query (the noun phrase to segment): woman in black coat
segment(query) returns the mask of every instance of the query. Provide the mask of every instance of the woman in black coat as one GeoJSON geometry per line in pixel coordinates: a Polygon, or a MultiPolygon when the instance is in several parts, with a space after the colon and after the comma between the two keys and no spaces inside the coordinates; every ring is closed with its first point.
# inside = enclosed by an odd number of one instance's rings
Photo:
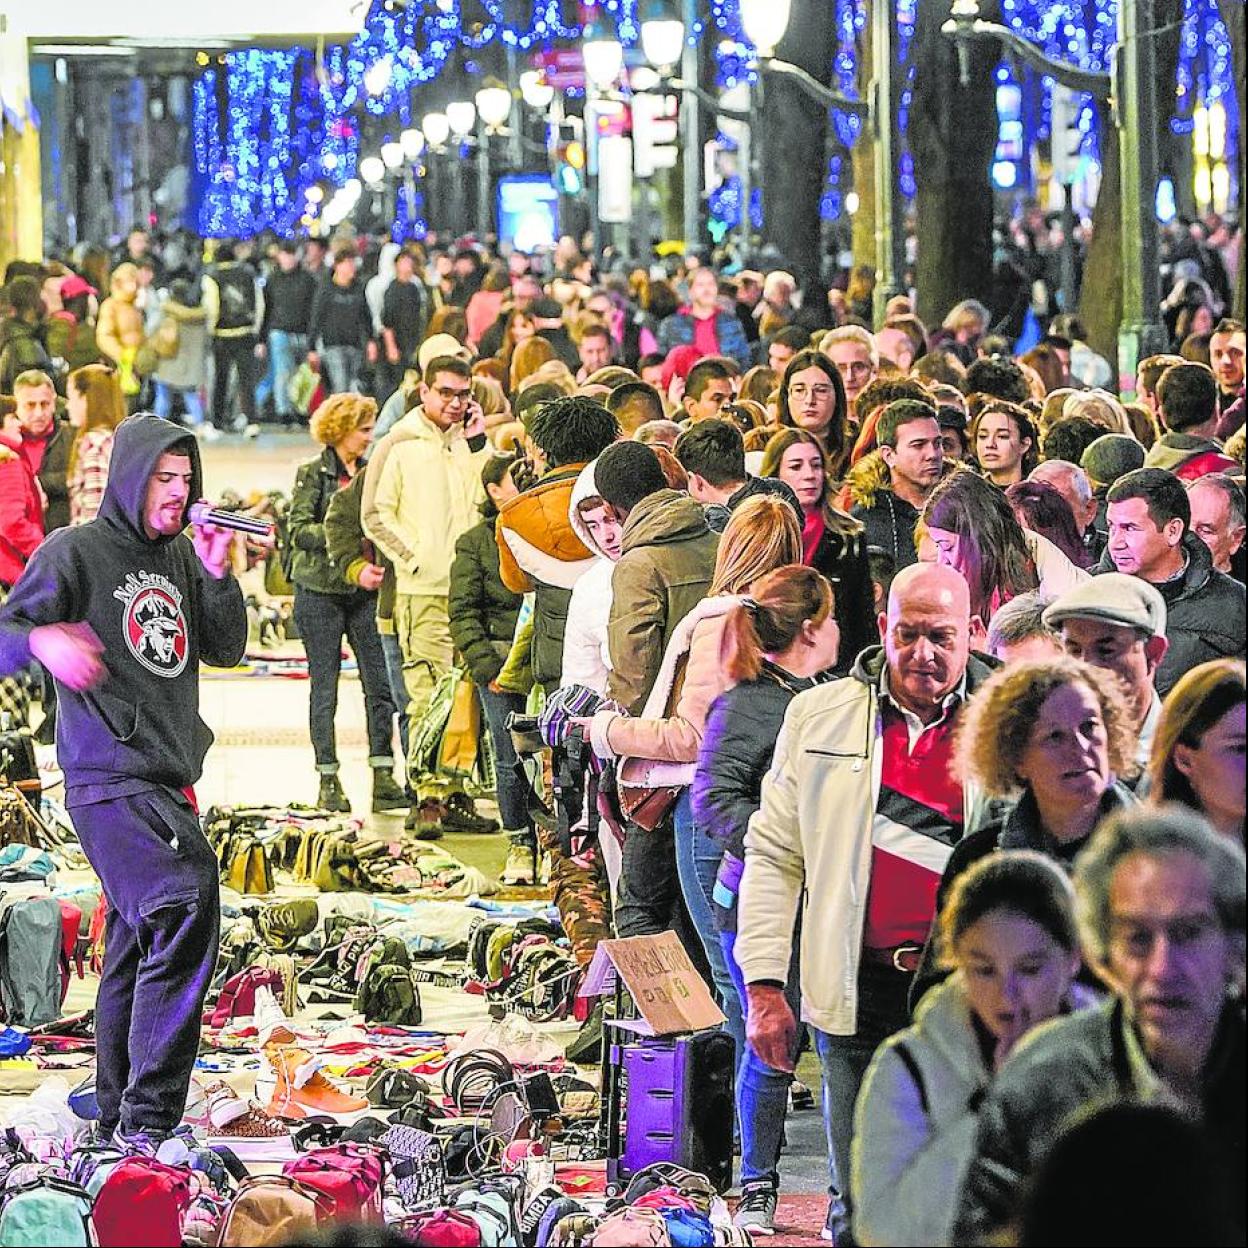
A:
{"type": "Polygon", "coordinates": [[[508,589],[501,578],[495,526],[499,508],[518,493],[510,472],[515,461],[513,456],[494,455],[486,462],[481,474],[487,497],[481,508],[483,520],[458,539],[451,571],[448,604],[451,637],[479,693],[494,753],[498,802],[503,825],[513,843],[503,875],[503,883],[531,883],[535,848],[523,787],[515,773],[516,756],[505,724],[510,713],[524,713],[525,697],[499,688],[496,682],[511,647],[523,596],[508,589]]]}
{"type": "MultiPolygon", "coordinates": [[[[737,894],[744,869],[746,833],[750,817],[759,809],[763,777],[771,766],[774,747],[790,702],[836,664],[840,635],[831,584],[822,574],[806,566],[786,566],[764,576],[753,586],[753,597],[729,612],[720,657],[735,684],[712,704],[705,728],[691,796],[695,821],[723,841],[724,853],[714,888],[715,913],[726,962],[738,993],[743,1016],[747,1010],[746,987],[734,956],[737,894]]],[[[778,1185],[777,1167],[791,1073],[768,1068],[751,1050],[738,1055],[738,1116],[741,1130],[743,1195],[740,1209],[751,1215],[751,1226],[771,1225],[778,1185]]],[[[795,955],[786,990],[796,1014],[799,978],[795,955]]]]}

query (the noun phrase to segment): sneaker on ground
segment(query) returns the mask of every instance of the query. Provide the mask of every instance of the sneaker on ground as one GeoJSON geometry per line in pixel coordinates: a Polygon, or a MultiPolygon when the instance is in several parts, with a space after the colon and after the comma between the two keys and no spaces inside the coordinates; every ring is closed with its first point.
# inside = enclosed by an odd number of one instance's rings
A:
{"type": "Polygon", "coordinates": [[[258,1034],[257,1038],[260,1048],[269,1043],[286,1044],[293,1044],[297,1038],[289,1019],[270,988],[264,984],[256,988],[253,1011],[253,1020],[258,1034]]]}
{"type": "Polygon", "coordinates": [[[445,801],[447,813],[442,820],[442,825],[445,831],[481,834],[495,833],[500,827],[497,821],[477,814],[472,800],[466,793],[456,792],[448,795],[445,801]]]}
{"type": "Polygon", "coordinates": [[[241,1158],[272,1160],[294,1156],[294,1149],[288,1129],[253,1103],[245,1100],[222,1082],[212,1089],[208,1108],[209,1124],[204,1133],[207,1144],[226,1144],[241,1158]]]}
{"type": "Polygon", "coordinates": [[[112,1144],[124,1153],[155,1157],[161,1146],[172,1136],[171,1132],[158,1129],[138,1129],[127,1132],[120,1127],[113,1133],[112,1144]]]}
{"type": "Polygon", "coordinates": [[[252,422],[247,422],[244,427],[243,432],[243,436],[249,439],[254,439],[258,437],[261,431],[261,427],[258,423],[252,422]]]}
{"type": "Polygon", "coordinates": [[[532,833],[512,833],[505,862],[500,875],[500,883],[512,886],[529,886],[535,884],[537,876],[536,865],[536,840],[532,833]]]}
{"type": "Polygon", "coordinates": [[[206,442],[213,443],[219,441],[222,436],[221,431],[214,425],[206,422],[194,427],[193,431],[196,437],[206,442]]]}
{"type": "Polygon", "coordinates": [[[733,1217],[733,1224],[756,1234],[773,1234],[775,1230],[775,1217],[778,1198],[776,1185],[767,1178],[744,1183],[742,1190],[742,1195],[733,1217]]]}
{"type": "Polygon", "coordinates": [[[234,417],[230,423],[230,430],[235,433],[240,434],[245,432],[250,422],[247,416],[240,414],[234,417]]]}

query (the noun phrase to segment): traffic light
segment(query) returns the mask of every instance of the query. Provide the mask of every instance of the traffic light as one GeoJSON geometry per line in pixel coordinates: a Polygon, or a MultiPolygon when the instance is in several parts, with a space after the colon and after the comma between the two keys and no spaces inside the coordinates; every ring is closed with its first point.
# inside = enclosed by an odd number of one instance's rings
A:
{"type": "Polygon", "coordinates": [[[567,196],[578,196],[583,189],[585,180],[586,154],[584,143],[578,138],[572,125],[565,121],[560,125],[555,154],[555,184],[560,193],[567,196]]]}

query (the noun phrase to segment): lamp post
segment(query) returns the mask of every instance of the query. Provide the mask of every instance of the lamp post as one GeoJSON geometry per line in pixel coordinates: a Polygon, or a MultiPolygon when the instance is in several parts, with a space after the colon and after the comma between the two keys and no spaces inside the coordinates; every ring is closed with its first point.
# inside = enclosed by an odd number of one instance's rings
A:
{"type": "MultiPolygon", "coordinates": [[[[447,105],[446,116],[452,139],[462,148],[471,134],[476,121],[475,104],[471,101],[458,100],[447,105]]],[[[462,161],[458,158],[453,161],[454,210],[454,233],[462,233],[468,212],[462,161]]]]}
{"type": "Polygon", "coordinates": [[[601,259],[604,246],[599,200],[598,126],[597,100],[614,87],[623,68],[623,50],[618,40],[610,36],[604,29],[591,24],[584,29],[582,49],[586,80],[585,123],[590,219],[596,258],[601,259]]]}
{"type": "MultiPolygon", "coordinates": [[[[450,134],[450,125],[445,113],[435,111],[427,114],[422,118],[420,129],[423,135],[428,153],[426,162],[431,186],[430,202],[431,208],[435,199],[441,200],[442,194],[442,175],[435,163],[434,157],[442,152],[450,134]]],[[[439,202],[438,207],[443,207],[439,202]]]]}
{"type": "Polygon", "coordinates": [[[489,80],[475,95],[476,112],[479,123],[477,141],[478,146],[477,159],[478,192],[477,199],[478,232],[483,242],[490,231],[492,220],[491,203],[490,136],[499,132],[505,125],[512,111],[512,93],[506,86],[494,80],[489,80]]]}
{"type": "Polygon", "coordinates": [[[957,42],[962,82],[969,78],[969,43],[977,39],[996,39],[1025,62],[1062,85],[1110,103],[1120,139],[1121,229],[1123,304],[1118,339],[1119,390],[1132,393],[1137,361],[1164,350],[1165,336],[1159,320],[1160,286],[1158,239],[1154,207],[1157,183],[1157,107],[1154,42],[1154,0],[1118,0],[1117,42],[1112,51],[1112,73],[1093,72],[1048,56],[1012,29],[980,18],[978,0],[954,0],[950,19],[943,24],[941,32],[957,42]]]}
{"type": "Polygon", "coordinates": [[[407,218],[410,224],[416,221],[416,199],[415,166],[425,149],[425,136],[418,128],[408,128],[401,132],[399,142],[404,157],[403,172],[404,191],[407,202],[407,218]]]}

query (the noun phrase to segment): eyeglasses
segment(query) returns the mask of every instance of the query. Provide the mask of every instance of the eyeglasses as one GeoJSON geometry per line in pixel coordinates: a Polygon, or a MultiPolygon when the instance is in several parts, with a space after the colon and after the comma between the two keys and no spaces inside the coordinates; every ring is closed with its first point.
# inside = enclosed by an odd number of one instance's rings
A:
{"type": "Polygon", "coordinates": [[[434,392],[447,404],[469,401],[471,395],[471,388],[460,389],[456,388],[434,387],[434,392]]]}
{"type": "Polygon", "coordinates": [[[826,384],[818,384],[809,387],[801,383],[789,387],[788,393],[791,398],[800,401],[804,400],[808,394],[815,399],[822,402],[828,400],[834,392],[833,386],[826,384]]]}

